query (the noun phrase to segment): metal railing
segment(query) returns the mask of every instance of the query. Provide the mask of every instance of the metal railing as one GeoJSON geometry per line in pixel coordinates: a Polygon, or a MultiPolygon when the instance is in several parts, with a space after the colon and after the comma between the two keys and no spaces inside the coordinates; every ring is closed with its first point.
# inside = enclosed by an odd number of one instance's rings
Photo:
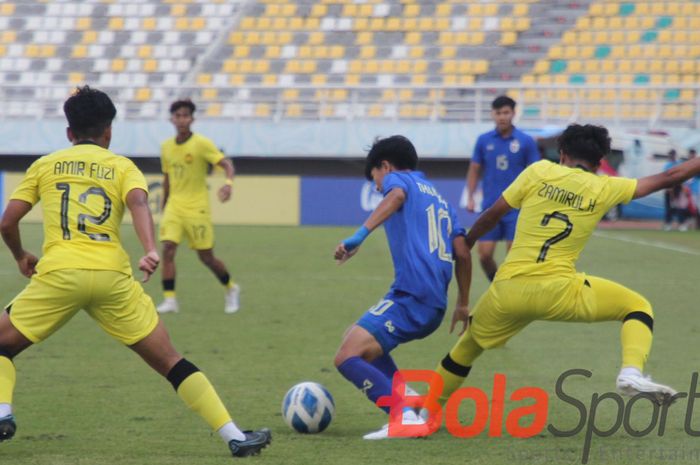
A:
{"type": "MultiPolygon", "coordinates": [[[[426,121],[459,121],[481,123],[490,121],[490,102],[498,95],[507,93],[518,101],[517,113],[520,121],[536,124],[560,124],[574,121],[591,120],[622,126],[651,128],[664,125],[700,128],[700,84],[638,85],[524,85],[518,82],[495,82],[464,86],[343,86],[339,85],[278,87],[247,85],[235,88],[205,86],[159,87],[160,95],[191,98],[198,104],[198,118],[247,119],[266,119],[274,122],[286,120],[347,120],[366,119],[426,121]],[[212,90],[230,95],[218,98],[205,97],[212,90]],[[298,91],[299,97],[289,98],[288,90],[298,91]],[[395,98],[386,98],[391,93],[395,94],[395,98]],[[410,91],[406,97],[401,91],[410,91]]],[[[37,86],[6,84],[0,87],[0,118],[62,118],[62,102],[75,86],[61,85],[37,86]]],[[[137,101],[133,87],[100,87],[112,96],[119,109],[119,119],[166,119],[170,100],[137,101]]]]}

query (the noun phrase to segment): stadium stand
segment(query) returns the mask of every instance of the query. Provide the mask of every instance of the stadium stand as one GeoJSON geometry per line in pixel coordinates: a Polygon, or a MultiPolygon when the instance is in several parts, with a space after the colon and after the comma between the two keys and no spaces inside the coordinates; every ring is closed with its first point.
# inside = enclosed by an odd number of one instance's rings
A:
{"type": "Polygon", "coordinates": [[[460,0],[282,0],[186,1],[154,0],[28,1],[0,3],[0,94],[6,103],[0,116],[52,117],[60,115],[60,105],[72,86],[87,82],[105,89],[117,99],[127,118],[163,117],[167,102],[177,96],[189,96],[200,102],[206,118],[325,119],[379,118],[385,119],[486,120],[492,94],[506,90],[523,102],[524,117],[545,121],[563,121],[580,118],[667,120],[696,124],[700,45],[700,1],[623,2],[575,0],[460,0]]]}

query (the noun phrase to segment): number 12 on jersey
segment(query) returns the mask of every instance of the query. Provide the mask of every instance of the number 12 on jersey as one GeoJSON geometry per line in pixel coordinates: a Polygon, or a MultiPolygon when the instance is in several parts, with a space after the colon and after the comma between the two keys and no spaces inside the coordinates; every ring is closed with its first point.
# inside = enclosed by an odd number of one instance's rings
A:
{"type": "MultiPolygon", "coordinates": [[[[102,224],[110,217],[112,206],[112,202],[102,187],[90,187],[78,197],[79,202],[86,205],[88,197],[92,195],[101,196],[104,200],[104,205],[103,212],[98,216],[94,216],[83,213],[78,214],[77,224],[79,232],[85,234],[91,239],[97,241],[110,241],[110,235],[103,233],[89,233],[86,229],[86,220],[98,226],[102,224]]],[[[71,240],[71,231],[69,227],[69,221],[68,217],[69,211],[70,195],[71,185],[67,183],[56,183],[56,189],[62,191],[61,198],[61,227],[64,240],[71,240]]]]}

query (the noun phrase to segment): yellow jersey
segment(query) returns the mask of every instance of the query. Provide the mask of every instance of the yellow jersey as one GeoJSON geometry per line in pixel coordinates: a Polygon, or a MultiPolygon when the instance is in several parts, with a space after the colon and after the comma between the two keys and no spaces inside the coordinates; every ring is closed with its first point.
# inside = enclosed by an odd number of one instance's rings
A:
{"type": "Polygon", "coordinates": [[[180,216],[190,217],[210,214],[209,197],[206,180],[209,164],[216,165],[224,158],[223,154],[214,144],[211,140],[197,133],[193,133],[188,140],[178,145],[174,137],[165,141],[161,147],[161,156],[162,172],[168,174],[169,184],[169,195],[166,205],[168,210],[180,216]]]}
{"type": "Polygon", "coordinates": [[[92,143],[84,143],[51,153],[34,162],[11,197],[34,205],[41,201],[44,233],[43,254],[36,268],[40,274],[60,269],[112,270],[132,275],[129,258],[120,242],[120,230],[127,194],[135,188],[149,192],[144,176],[131,160],[92,143]]]}
{"type": "Polygon", "coordinates": [[[579,168],[572,168],[542,159],[526,168],[502,194],[504,199],[511,207],[520,209],[513,245],[504,262],[498,269],[495,280],[524,276],[559,276],[575,273],[575,263],[597,224],[608,210],[620,203],[628,203],[632,200],[638,180],[619,177],[599,176],[579,168]]]}

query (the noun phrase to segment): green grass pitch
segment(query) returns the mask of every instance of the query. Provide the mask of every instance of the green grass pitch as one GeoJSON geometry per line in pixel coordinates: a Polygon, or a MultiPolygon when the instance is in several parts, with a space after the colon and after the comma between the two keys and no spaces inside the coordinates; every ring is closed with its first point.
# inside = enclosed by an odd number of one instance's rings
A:
{"type": "MultiPolygon", "coordinates": [[[[546,431],[529,439],[481,435],[471,439],[454,438],[444,430],[427,439],[366,442],[360,436],[383,425],[385,417],[336,372],[331,361],[345,329],[385,293],[392,279],[392,265],[383,233],[375,232],[352,261],[339,268],[331,258],[334,247],[351,229],[335,228],[218,227],[216,253],[224,259],[242,290],[242,310],[236,315],[223,314],[223,289],[189,249],[182,247],[177,258],[177,288],[182,312],[164,317],[177,349],[207,373],[239,425],[244,428],[271,427],[274,443],[252,462],[263,464],[580,464],[586,430],[570,438],[556,438],[546,431]],[[280,415],[281,399],[288,388],[304,379],[323,383],[335,397],[337,415],[326,433],[300,436],[285,426],[280,415]]],[[[11,441],[0,445],[0,463],[65,465],[220,464],[232,460],[220,439],[176,397],[168,383],[152,372],[137,356],[106,336],[86,315],[80,314],[48,341],[31,348],[16,359],[18,381],[14,395],[19,434],[11,441]]],[[[654,305],[656,320],[654,345],[647,370],[659,380],[687,392],[693,371],[697,370],[700,317],[697,304],[700,237],[695,233],[608,231],[592,238],[579,263],[579,270],[619,281],[645,295],[654,305]]],[[[571,429],[578,421],[578,410],[554,397],[556,377],[572,367],[592,370],[592,378],[569,380],[566,390],[589,406],[592,393],[612,391],[619,363],[619,324],[534,323],[502,349],[490,351],[478,360],[467,383],[491,394],[494,372],[507,374],[506,396],[521,386],[540,386],[550,394],[548,423],[571,429]]],[[[645,437],[635,438],[621,430],[609,437],[592,439],[589,464],[697,463],[700,459],[700,442],[684,432],[687,400],[681,400],[669,410],[665,434],[659,438],[658,428],[645,437]]],[[[450,307],[444,325],[429,338],[398,348],[394,354],[401,368],[433,369],[457,338],[447,332],[450,307]]],[[[25,284],[7,250],[0,251],[0,292],[7,303],[25,284]]],[[[598,410],[597,427],[607,430],[615,421],[616,407],[606,402],[598,410]]],[[[39,253],[41,234],[39,225],[24,225],[25,247],[39,253]]],[[[651,407],[641,401],[633,410],[632,424],[643,430],[651,415],[651,407]]],[[[140,251],[133,231],[124,227],[123,239],[134,263],[140,251]]],[[[476,268],[472,302],[486,289],[486,281],[476,268]]],[[[145,287],[155,300],[160,300],[159,275],[145,287]]],[[[464,404],[464,422],[468,422],[472,404],[464,404]]],[[[521,404],[506,402],[506,412],[521,404]]],[[[693,427],[700,430],[700,418],[693,419],[693,427]]]]}

